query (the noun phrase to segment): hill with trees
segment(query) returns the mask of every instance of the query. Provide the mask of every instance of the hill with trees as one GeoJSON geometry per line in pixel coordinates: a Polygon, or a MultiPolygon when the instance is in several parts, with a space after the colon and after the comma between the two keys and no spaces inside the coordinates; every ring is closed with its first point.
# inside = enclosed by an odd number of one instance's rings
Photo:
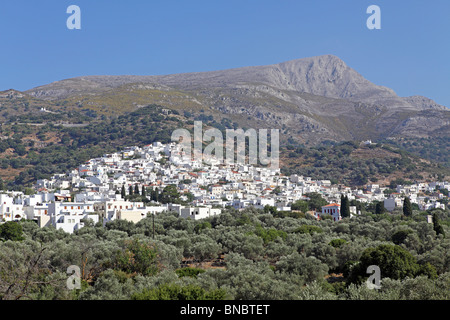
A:
{"type": "MultiPolygon", "coordinates": [[[[0,189],[24,190],[29,187],[38,179],[48,178],[55,173],[63,173],[75,169],[82,163],[92,158],[119,151],[125,146],[142,146],[158,141],[165,143],[170,142],[172,132],[180,127],[192,130],[194,121],[202,121],[205,129],[215,127],[222,131],[239,128],[239,124],[226,118],[219,119],[204,112],[193,114],[187,111],[182,113],[159,105],[143,106],[132,112],[112,117],[82,115],[69,111],[59,111],[67,121],[46,121],[47,113],[38,113],[29,123],[22,119],[20,123],[14,122],[11,117],[3,123],[0,129],[1,138],[0,143],[0,189]]],[[[360,186],[370,183],[388,184],[392,181],[400,178],[409,181],[420,181],[450,178],[450,169],[442,163],[425,160],[388,142],[366,146],[356,141],[333,142],[326,141],[314,146],[306,146],[289,139],[280,146],[282,173],[288,175],[294,173],[352,186],[360,186]]]]}

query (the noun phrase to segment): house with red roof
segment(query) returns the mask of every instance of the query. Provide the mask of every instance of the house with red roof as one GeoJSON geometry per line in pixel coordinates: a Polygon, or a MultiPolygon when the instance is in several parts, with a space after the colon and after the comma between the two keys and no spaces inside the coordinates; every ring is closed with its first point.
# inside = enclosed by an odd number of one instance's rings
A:
{"type": "Polygon", "coordinates": [[[334,203],[333,203],[323,206],[322,207],[322,212],[321,216],[330,215],[333,219],[335,221],[341,220],[340,209],[340,204],[334,203]]]}

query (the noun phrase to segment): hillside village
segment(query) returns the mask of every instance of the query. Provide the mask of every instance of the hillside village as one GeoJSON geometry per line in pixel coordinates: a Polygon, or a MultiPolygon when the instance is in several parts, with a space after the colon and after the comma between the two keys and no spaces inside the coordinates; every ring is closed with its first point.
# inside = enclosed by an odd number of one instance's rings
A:
{"type": "MultiPolygon", "coordinates": [[[[334,221],[341,219],[340,210],[341,195],[347,196],[349,200],[357,200],[363,203],[382,201],[386,210],[391,211],[403,205],[405,195],[422,210],[437,208],[445,209],[445,205],[438,201],[447,196],[435,190],[450,189],[450,182],[441,182],[419,183],[406,186],[397,186],[396,192],[385,194],[387,187],[371,184],[362,189],[352,188],[340,185],[332,185],[329,180],[314,180],[310,177],[305,177],[296,175],[286,176],[280,173],[280,169],[242,165],[215,164],[207,165],[196,159],[192,160],[184,155],[180,145],[175,143],[165,144],[157,142],[143,147],[129,147],[120,152],[92,159],[82,164],[76,169],[64,174],[56,174],[50,179],[36,181],[33,194],[13,191],[0,193],[0,222],[13,221],[24,219],[35,220],[40,227],[52,226],[70,233],[82,228],[87,219],[105,224],[110,221],[121,219],[136,222],[150,215],[172,210],[182,218],[200,219],[219,214],[227,207],[242,209],[252,206],[261,209],[267,206],[275,207],[279,211],[291,211],[292,204],[298,200],[308,200],[307,193],[319,193],[329,203],[317,212],[313,211],[307,212],[319,220],[325,215],[330,215],[334,221]],[[183,204],[177,203],[166,203],[150,200],[149,191],[154,190],[161,192],[169,185],[175,186],[183,204]],[[145,190],[147,201],[131,201],[126,198],[132,190],[145,190]]],[[[362,214],[353,206],[349,208],[352,215],[362,214]]]]}

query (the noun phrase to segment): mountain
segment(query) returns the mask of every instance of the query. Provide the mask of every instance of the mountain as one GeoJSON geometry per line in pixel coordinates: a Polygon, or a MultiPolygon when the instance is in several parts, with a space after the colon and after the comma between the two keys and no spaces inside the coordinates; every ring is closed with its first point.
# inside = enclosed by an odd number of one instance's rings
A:
{"type": "MultiPolygon", "coordinates": [[[[102,92],[131,83],[147,83],[158,84],[179,89],[190,90],[198,88],[234,88],[244,85],[266,85],[275,89],[306,93],[332,98],[342,98],[356,101],[373,102],[391,100],[402,106],[406,106],[415,99],[401,99],[391,89],[373,84],[344,63],[341,59],[332,55],[325,55],[316,57],[294,60],[278,64],[263,66],[248,67],[217,71],[155,76],[91,76],[69,79],[38,87],[28,91],[32,96],[51,99],[58,98],[64,98],[77,93],[90,94],[102,92]]],[[[418,103],[411,103],[413,107],[418,107],[418,103]]],[[[443,107],[435,105],[438,109],[443,107]]]]}
{"type": "Polygon", "coordinates": [[[99,114],[114,116],[151,104],[159,104],[178,111],[190,113],[194,115],[211,116],[219,123],[225,118],[244,128],[278,128],[283,130],[282,140],[305,144],[314,144],[327,140],[337,141],[350,140],[379,140],[384,139],[450,137],[450,110],[423,96],[399,97],[392,89],[374,84],[334,55],[324,55],[264,66],[255,66],[216,71],[154,76],[88,76],[62,80],[25,91],[31,97],[55,103],[74,110],[89,109],[99,114]]]}
{"type": "Polygon", "coordinates": [[[251,85],[256,86],[265,85],[275,89],[312,94],[325,97],[373,103],[384,102],[396,103],[398,107],[411,107],[415,109],[432,108],[444,110],[445,108],[424,97],[417,96],[405,98],[399,98],[392,89],[373,84],[347,65],[333,54],[309,58],[299,59],[272,65],[240,68],[218,71],[191,73],[157,76],[91,76],[74,78],[56,82],[29,90],[28,93],[36,97],[51,99],[58,98],[64,98],[78,93],[85,94],[93,94],[106,91],[129,83],[145,83],[158,84],[184,90],[194,90],[200,88],[235,88],[244,85],[251,85]]]}

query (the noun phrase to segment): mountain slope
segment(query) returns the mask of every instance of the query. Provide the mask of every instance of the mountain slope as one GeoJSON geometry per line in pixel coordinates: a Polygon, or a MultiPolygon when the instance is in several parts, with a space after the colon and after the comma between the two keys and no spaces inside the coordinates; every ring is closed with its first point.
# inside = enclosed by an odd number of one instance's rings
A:
{"type": "Polygon", "coordinates": [[[308,93],[333,98],[343,98],[358,101],[373,102],[387,100],[393,100],[403,105],[409,103],[401,99],[389,88],[378,86],[367,80],[354,70],[346,65],[344,61],[333,55],[325,55],[311,58],[299,59],[272,65],[248,67],[217,71],[168,75],[158,76],[88,76],[64,80],[32,89],[27,92],[34,96],[50,98],[59,98],[66,97],[75,93],[94,93],[118,87],[130,83],[155,83],[180,89],[213,88],[235,87],[242,84],[264,84],[277,89],[308,93]]]}
{"type": "Polygon", "coordinates": [[[100,115],[112,117],[132,111],[149,104],[160,104],[177,111],[190,113],[196,116],[211,116],[218,124],[225,118],[244,128],[277,128],[282,130],[281,140],[293,140],[299,143],[315,144],[327,140],[333,141],[399,138],[432,138],[438,135],[441,140],[450,137],[450,110],[425,97],[418,96],[400,97],[391,89],[373,84],[336,56],[326,55],[294,60],[266,66],[255,66],[218,71],[152,76],[87,76],[59,81],[32,89],[25,92],[31,97],[56,104],[75,111],[91,110],[100,115]]]}
{"type": "Polygon", "coordinates": [[[244,84],[263,84],[278,89],[305,93],[332,98],[342,98],[354,101],[360,101],[373,103],[390,101],[396,103],[400,106],[422,109],[426,108],[445,109],[425,97],[416,96],[405,98],[398,97],[393,90],[373,84],[347,65],[333,54],[309,58],[299,59],[272,65],[248,67],[216,71],[167,75],[157,76],[87,76],[59,81],[29,90],[28,93],[37,97],[53,99],[62,98],[79,93],[85,94],[102,92],[131,83],[152,83],[186,90],[198,88],[215,88],[234,87],[244,84]]]}

